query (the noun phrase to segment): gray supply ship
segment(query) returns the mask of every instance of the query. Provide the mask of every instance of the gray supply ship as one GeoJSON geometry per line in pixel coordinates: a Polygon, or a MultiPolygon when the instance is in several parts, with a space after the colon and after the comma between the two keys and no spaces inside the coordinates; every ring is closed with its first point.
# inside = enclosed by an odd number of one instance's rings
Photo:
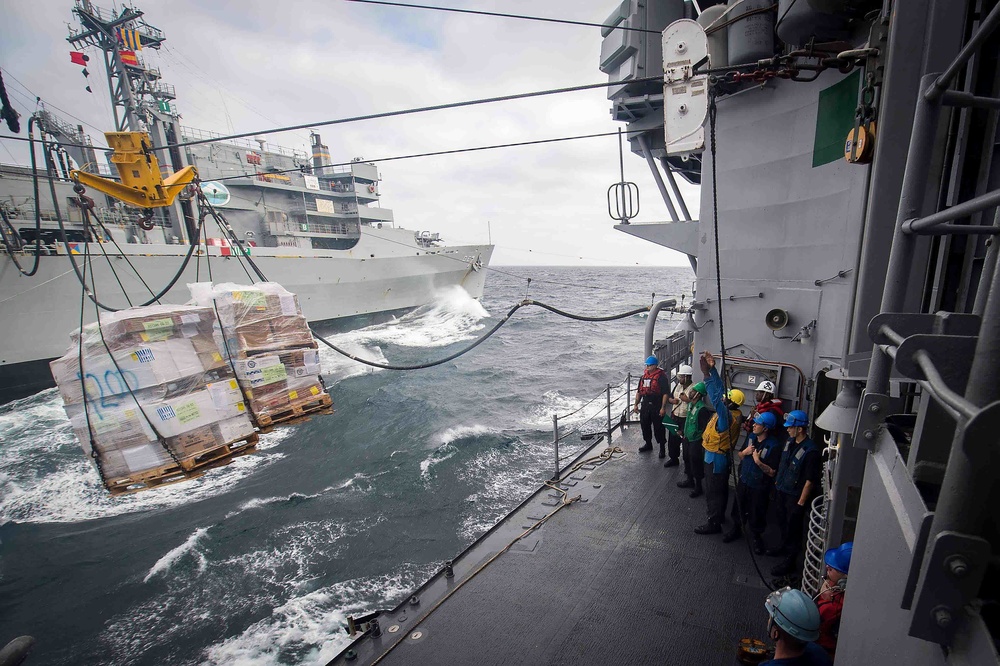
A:
{"type": "MultiPolygon", "coordinates": [[[[334,166],[319,134],[311,133],[311,155],[258,140],[216,140],[220,135],[179,126],[174,87],[162,81],[159,71],[143,66],[140,53],[125,47],[158,49],[166,37],[131,6],[112,12],[79,0],[73,10],[79,24],[67,38],[77,53],[98,53],[105,62],[117,131],[147,131],[155,148],[188,144],[157,152],[160,164],[171,172],[194,164],[206,196],[233,229],[227,235],[209,221],[192,258],[184,263],[196,239],[198,211],[194,198],[181,199],[150,218],[94,191],[95,216],[105,237],[89,251],[102,254],[93,269],[97,299],[119,309],[143,302],[177,278],[161,302],[182,303],[190,298],[185,284],[209,278],[205,254],[211,253],[214,282],[252,282],[239,261],[225,261],[236,252],[249,251],[265,275],[298,295],[304,315],[312,322],[412,309],[431,302],[441,291],[460,286],[475,298],[481,298],[492,245],[449,245],[434,232],[396,227],[391,210],[379,206],[381,181],[377,167],[359,158],[334,166]]],[[[53,385],[47,362],[65,352],[70,331],[79,328],[81,285],[67,255],[82,252],[84,222],[68,175],[72,168],[108,176],[114,171],[82,130],[43,110],[36,119],[37,127],[48,140],[51,174],[39,167],[41,178],[37,203],[31,168],[0,164],[0,202],[3,250],[0,254],[0,402],[22,397],[53,385]],[[27,269],[32,266],[37,241],[42,249],[37,272],[28,278],[20,274],[14,259],[27,269]],[[57,219],[63,217],[69,245],[63,245],[57,219]],[[56,176],[51,191],[45,177],[56,176]]],[[[86,307],[86,322],[94,321],[94,307],[86,307]]]]}
{"type": "MultiPolygon", "coordinates": [[[[815,596],[823,579],[825,549],[855,542],[836,655],[836,664],[999,664],[1000,530],[997,523],[1000,423],[1000,272],[996,271],[1000,172],[998,145],[1000,4],[991,0],[733,0],[728,3],[624,0],[604,23],[600,67],[609,77],[613,119],[627,124],[632,150],[647,161],[673,220],[643,225],[631,219],[628,182],[612,186],[611,201],[622,231],[686,253],[697,271],[696,300],[685,304],[683,330],[653,345],[654,307],[645,343],[666,369],[688,360],[691,349],[723,352],[729,384],[749,392],[764,378],[775,383],[786,410],[805,409],[824,453],[822,490],[810,504],[804,561],[791,582],[815,596]],[[678,176],[702,185],[700,220],[692,220],[676,185],[678,176]]],[[[677,475],[635,450],[642,441],[624,419],[611,418],[609,384],[607,431],[598,442],[395,608],[350,619],[354,642],[330,664],[601,663],[732,664],[739,636],[765,637],[767,588],[788,583],[766,576],[776,560],[754,555],[748,544],[693,534],[704,509],[672,488],[677,475]]]]}

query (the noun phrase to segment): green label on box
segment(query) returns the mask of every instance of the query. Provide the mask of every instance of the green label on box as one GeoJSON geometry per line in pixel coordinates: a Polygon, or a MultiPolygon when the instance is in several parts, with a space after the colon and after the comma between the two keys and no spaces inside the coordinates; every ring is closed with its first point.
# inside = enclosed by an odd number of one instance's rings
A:
{"type": "Polygon", "coordinates": [[[262,380],[261,385],[266,385],[287,379],[287,372],[283,364],[272,365],[261,369],[261,374],[262,380]]]}
{"type": "Polygon", "coordinates": [[[192,401],[180,405],[176,407],[175,412],[179,421],[186,424],[199,418],[201,415],[199,408],[196,402],[192,401]]]}
{"type": "Polygon", "coordinates": [[[173,322],[171,318],[164,318],[155,320],[149,321],[143,323],[144,330],[148,332],[155,331],[161,331],[168,330],[173,328],[173,322]]]}
{"type": "Polygon", "coordinates": [[[266,306],[266,295],[261,291],[238,291],[233,293],[234,299],[240,301],[245,305],[249,307],[262,306],[266,306]]]}

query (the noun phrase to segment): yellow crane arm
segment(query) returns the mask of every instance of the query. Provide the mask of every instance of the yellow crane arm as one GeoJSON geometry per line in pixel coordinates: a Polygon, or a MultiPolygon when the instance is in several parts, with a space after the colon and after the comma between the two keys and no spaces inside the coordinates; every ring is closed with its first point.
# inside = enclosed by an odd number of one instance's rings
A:
{"type": "Polygon", "coordinates": [[[172,205],[177,195],[198,176],[194,166],[187,166],[164,179],[147,133],[139,132],[110,132],[105,134],[108,144],[114,151],[111,160],[119,174],[120,182],[78,170],[70,171],[71,179],[85,186],[107,194],[133,206],[145,208],[165,207],[172,205]]]}

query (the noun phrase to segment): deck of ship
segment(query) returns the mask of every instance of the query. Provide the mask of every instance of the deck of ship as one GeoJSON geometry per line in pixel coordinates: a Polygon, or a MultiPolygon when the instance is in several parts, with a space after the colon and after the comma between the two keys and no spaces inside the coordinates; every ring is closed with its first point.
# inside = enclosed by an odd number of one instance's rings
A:
{"type": "MultiPolygon", "coordinates": [[[[553,510],[558,500],[550,490],[536,493],[454,562],[454,578],[437,575],[417,592],[418,604],[406,603],[379,618],[381,637],[366,636],[330,663],[434,664],[715,664],[734,665],[738,640],[746,635],[764,639],[766,620],[763,604],[767,591],[755,572],[745,540],[723,545],[720,535],[698,536],[692,529],[705,521],[706,505],[703,498],[693,499],[675,485],[679,468],[665,469],[655,454],[635,452],[642,440],[637,425],[613,439],[628,454],[619,459],[577,471],[567,478],[569,495],[585,499],[568,506],[465,582],[468,576],[525,529],[553,510]]],[[[761,555],[757,558],[765,572],[777,562],[761,555]]],[[[601,442],[589,454],[599,453],[607,445],[601,442]]]]}

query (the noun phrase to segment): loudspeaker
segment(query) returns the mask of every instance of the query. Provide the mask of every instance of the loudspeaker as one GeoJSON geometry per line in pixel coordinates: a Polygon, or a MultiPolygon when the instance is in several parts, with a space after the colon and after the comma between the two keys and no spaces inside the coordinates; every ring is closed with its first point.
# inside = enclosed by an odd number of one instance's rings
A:
{"type": "Polygon", "coordinates": [[[765,320],[767,327],[773,331],[777,331],[786,327],[790,320],[788,312],[779,308],[771,309],[766,315],[765,320]]]}

